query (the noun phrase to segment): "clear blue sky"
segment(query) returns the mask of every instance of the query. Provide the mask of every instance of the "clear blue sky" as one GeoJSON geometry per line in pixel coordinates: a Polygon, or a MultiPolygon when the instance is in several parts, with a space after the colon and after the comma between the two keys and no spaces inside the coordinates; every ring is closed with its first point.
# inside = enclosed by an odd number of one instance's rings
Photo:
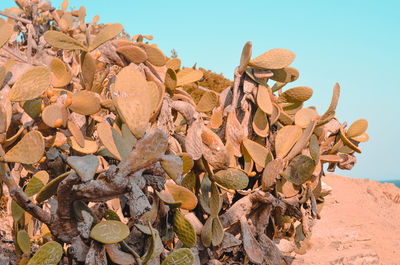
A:
{"type": "MultiPolygon", "coordinates": [[[[139,34],[151,34],[155,37],[154,41],[169,57],[171,49],[175,49],[185,66],[192,66],[195,62],[199,66],[213,70],[232,79],[234,67],[238,65],[242,48],[245,42],[249,40],[253,42],[253,55],[258,55],[272,48],[286,48],[292,50],[297,55],[293,64],[300,72],[300,77],[292,86],[306,85],[314,88],[314,96],[306,105],[315,105],[321,115],[328,107],[335,82],[339,82],[342,90],[337,113],[338,120],[350,123],[360,118],[366,118],[369,122],[368,132],[370,136],[370,142],[361,144],[362,154],[357,154],[358,162],[351,171],[337,171],[338,173],[354,177],[382,180],[389,179],[400,179],[399,159],[400,105],[400,14],[400,1],[393,0],[379,1],[305,1],[292,0],[288,1],[235,1],[138,1],[102,0],[88,1],[70,0],[70,7],[78,8],[83,4],[87,9],[87,20],[91,20],[95,14],[100,15],[100,22],[119,22],[123,24],[126,31],[132,35],[139,34]]],[[[1,0],[0,9],[12,6],[15,1],[1,0]]],[[[60,7],[62,0],[52,1],[56,7],[60,7]]]]}

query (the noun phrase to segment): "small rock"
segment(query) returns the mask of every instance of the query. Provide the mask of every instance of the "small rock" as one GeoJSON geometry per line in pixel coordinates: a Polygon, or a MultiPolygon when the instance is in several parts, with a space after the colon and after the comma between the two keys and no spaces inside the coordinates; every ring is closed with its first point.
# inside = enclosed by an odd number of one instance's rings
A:
{"type": "Polygon", "coordinates": [[[276,245],[279,250],[284,254],[288,254],[295,250],[295,248],[294,243],[288,240],[284,239],[274,239],[274,241],[273,241],[276,245]]]}

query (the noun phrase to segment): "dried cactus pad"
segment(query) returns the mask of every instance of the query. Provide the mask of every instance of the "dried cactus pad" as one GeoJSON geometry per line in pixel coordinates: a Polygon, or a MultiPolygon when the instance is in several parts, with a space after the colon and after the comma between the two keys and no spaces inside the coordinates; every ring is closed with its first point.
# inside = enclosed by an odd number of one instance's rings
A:
{"type": "Polygon", "coordinates": [[[359,153],[361,153],[361,150],[351,141],[348,138],[345,133],[343,127],[340,127],[340,137],[344,144],[346,145],[355,151],[359,153]]]}
{"type": "Polygon", "coordinates": [[[267,137],[269,133],[269,125],[266,114],[260,109],[262,108],[257,108],[255,115],[254,115],[252,124],[254,132],[258,135],[262,137],[267,137]]]}
{"type": "Polygon", "coordinates": [[[84,144],[82,148],[80,144],[79,144],[74,136],[70,136],[68,140],[68,144],[76,151],[83,154],[92,154],[96,152],[98,150],[98,146],[97,142],[89,139],[84,139],[84,144]]]}
{"type": "Polygon", "coordinates": [[[156,47],[152,45],[142,43],[141,45],[144,49],[147,55],[148,59],[148,61],[152,64],[156,66],[161,66],[165,65],[166,60],[165,56],[161,50],[156,47]]]}
{"type": "Polygon", "coordinates": [[[51,75],[50,71],[47,67],[43,66],[37,66],[30,69],[20,76],[20,77],[16,82],[11,89],[9,93],[9,99],[12,101],[25,101],[34,99],[40,96],[47,90],[50,85],[51,81],[51,75]]]}
{"type": "Polygon", "coordinates": [[[304,86],[300,87],[295,87],[287,90],[279,96],[279,101],[283,102],[294,103],[296,103],[303,102],[309,99],[313,94],[313,89],[309,87],[304,86]]]}
{"type": "Polygon", "coordinates": [[[99,138],[102,143],[113,156],[117,159],[121,161],[122,159],[127,157],[128,153],[124,152],[123,147],[127,145],[122,137],[116,130],[107,123],[106,122],[102,122],[97,125],[97,130],[99,138]]]}
{"type": "Polygon", "coordinates": [[[213,246],[217,246],[221,244],[224,236],[224,230],[220,220],[219,217],[213,217],[212,220],[212,244],[213,246]]]}
{"type": "Polygon", "coordinates": [[[168,139],[165,133],[160,130],[153,130],[137,142],[136,146],[135,151],[131,152],[128,157],[129,162],[129,166],[134,170],[138,168],[147,162],[161,157],[167,149],[168,145],[168,139]]]}
{"type": "MultiPolygon", "coordinates": [[[[32,119],[37,120],[39,117],[42,111],[41,109],[42,107],[42,99],[40,98],[36,98],[36,99],[25,101],[23,105],[23,108],[25,111],[32,119]]],[[[1,104],[0,107],[1,109],[1,104]]],[[[0,130],[1,132],[1,128],[0,130]]]]}
{"type": "Polygon", "coordinates": [[[295,125],[288,125],[279,130],[277,134],[275,139],[275,143],[276,153],[277,157],[282,158],[286,156],[290,150],[295,144],[300,137],[302,133],[302,129],[299,126],[295,125]]]}
{"type": "Polygon", "coordinates": [[[347,131],[346,134],[347,137],[352,138],[362,135],[367,129],[368,127],[368,121],[364,119],[360,119],[351,124],[351,125],[347,131]]]}
{"type": "Polygon", "coordinates": [[[1,156],[0,161],[10,162],[14,162],[28,164],[32,164],[38,162],[42,157],[45,150],[44,140],[42,134],[38,131],[31,131],[24,136],[19,142],[2,157],[1,156]],[[26,151],[29,150],[29,152],[26,151]]]}
{"type": "Polygon", "coordinates": [[[256,164],[263,168],[265,167],[270,152],[267,148],[256,142],[246,138],[245,140],[244,138],[243,144],[247,151],[250,155],[256,164]]]}
{"type": "Polygon", "coordinates": [[[138,138],[143,137],[151,116],[154,110],[154,102],[158,101],[150,89],[147,89],[147,83],[142,73],[133,67],[129,66],[124,68],[118,73],[115,84],[115,88],[113,92],[113,98],[115,99],[117,107],[119,111],[132,133],[138,138]],[[136,114],[140,113],[140,115],[136,114]]]}
{"type": "Polygon", "coordinates": [[[0,25],[0,36],[1,34],[0,41],[0,48],[6,43],[11,36],[13,32],[13,25],[10,23],[4,23],[0,25]]]}
{"type": "Polygon", "coordinates": [[[192,265],[194,262],[194,257],[190,249],[186,248],[183,248],[175,250],[160,264],[163,265],[177,265],[175,264],[184,265],[192,265]]]}
{"type": "Polygon", "coordinates": [[[63,174],[62,174],[51,181],[41,188],[36,197],[36,201],[39,203],[40,203],[48,199],[54,194],[58,191],[57,190],[59,183],[65,179],[70,173],[71,172],[67,172],[63,174]]]}
{"type": "Polygon", "coordinates": [[[118,35],[120,34],[123,29],[122,25],[118,23],[114,23],[116,24],[110,24],[104,27],[89,46],[89,50],[92,51],[97,48],[104,43],[114,38],[118,35]]]}
{"type": "Polygon", "coordinates": [[[23,252],[24,253],[29,254],[31,250],[30,238],[29,237],[28,233],[24,230],[19,230],[17,234],[17,242],[19,247],[23,252]]]}
{"type": "Polygon", "coordinates": [[[240,65],[238,70],[240,74],[241,74],[245,71],[248,64],[251,58],[252,52],[252,44],[249,40],[244,46],[242,50],[242,52],[240,60],[240,65]]]}
{"type": "Polygon", "coordinates": [[[199,70],[197,70],[190,68],[184,68],[177,73],[177,84],[178,86],[182,86],[188,84],[198,81],[203,77],[203,73],[199,70]]]}
{"type": "Polygon", "coordinates": [[[72,98],[72,102],[69,108],[73,111],[80,114],[85,115],[89,115],[97,113],[101,109],[100,102],[99,97],[98,99],[98,94],[94,92],[83,90],[85,91],[80,91],[73,94],[72,98]]]}
{"type": "Polygon", "coordinates": [[[171,58],[173,59],[169,59],[166,63],[166,67],[171,69],[175,71],[179,70],[181,66],[181,60],[178,58],[171,58]]]}
{"type": "Polygon", "coordinates": [[[212,111],[213,108],[217,106],[218,102],[218,96],[215,92],[209,91],[210,92],[206,92],[201,98],[198,104],[197,105],[196,110],[199,112],[207,112],[212,111]]]}
{"type": "Polygon", "coordinates": [[[44,38],[48,44],[49,43],[52,46],[59,49],[70,50],[78,50],[87,51],[87,47],[83,45],[83,44],[71,37],[61,32],[52,30],[50,30],[46,32],[45,31],[44,38]]]}
{"type": "Polygon", "coordinates": [[[271,115],[273,110],[273,108],[269,93],[267,87],[260,85],[258,87],[257,99],[257,103],[259,107],[264,112],[269,115],[271,115]]]}
{"type": "Polygon", "coordinates": [[[296,125],[302,127],[300,128],[305,128],[309,125],[311,121],[319,117],[317,111],[311,108],[305,108],[296,112],[295,117],[295,123],[296,125]]]}
{"type": "Polygon", "coordinates": [[[201,233],[201,237],[203,245],[207,247],[220,245],[223,239],[224,233],[224,231],[222,225],[218,217],[212,217],[210,216],[207,220],[203,227],[203,229],[201,233]]]}
{"type": "Polygon", "coordinates": [[[52,85],[55,87],[63,87],[69,84],[72,78],[72,74],[61,60],[55,57],[50,63],[50,68],[52,72],[52,85]]]}
{"type": "Polygon", "coordinates": [[[67,110],[64,105],[58,104],[52,104],[45,107],[42,113],[42,119],[44,123],[48,126],[53,128],[57,128],[62,126],[65,127],[67,122],[68,114],[67,110]]]}
{"type": "Polygon", "coordinates": [[[31,179],[26,187],[25,191],[24,191],[27,196],[29,197],[34,195],[40,191],[44,186],[47,182],[49,178],[49,174],[46,171],[42,170],[38,172],[31,178],[31,179]]]}
{"type": "Polygon", "coordinates": [[[128,60],[133,63],[138,64],[145,62],[148,58],[146,52],[142,49],[139,47],[134,46],[130,45],[124,45],[126,46],[119,47],[117,50],[117,52],[121,54],[128,60]]]}
{"type": "Polygon", "coordinates": [[[180,182],[181,180],[183,169],[183,161],[181,157],[180,156],[172,155],[163,155],[161,161],[161,165],[170,178],[172,179],[176,182],[180,182]]]}
{"type": "Polygon", "coordinates": [[[304,155],[302,155],[295,157],[289,164],[289,165],[284,172],[283,175],[286,179],[296,185],[300,185],[304,183],[310,179],[312,175],[315,168],[315,164],[314,160],[309,157],[304,155]]]}
{"type": "Polygon", "coordinates": [[[234,168],[230,168],[226,170],[221,170],[217,172],[214,176],[216,182],[221,185],[229,189],[240,190],[240,189],[244,189],[247,187],[249,180],[247,175],[241,170],[234,168]]]}
{"type": "Polygon", "coordinates": [[[94,239],[99,242],[106,244],[112,244],[117,243],[123,240],[127,237],[128,237],[130,232],[128,226],[123,223],[119,221],[113,220],[106,220],[108,221],[103,221],[99,223],[93,227],[90,233],[90,237],[94,239]]]}
{"type": "Polygon", "coordinates": [[[278,82],[287,83],[292,82],[297,80],[299,76],[299,73],[297,69],[292,67],[285,67],[281,69],[272,70],[273,76],[270,78],[278,82]]]}
{"type": "Polygon", "coordinates": [[[197,198],[194,193],[193,193],[188,189],[184,187],[177,185],[170,181],[167,181],[165,185],[166,188],[168,192],[172,195],[173,199],[177,202],[182,202],[181,208],[183,209],[192,210],[196,207],[198,201],[197,198]]]}
{"type": "Polygon", "coordinates": [[[324,122],[329,121],[328,118],[333,115],[334,115],[339,99],[340,95],[340,85],[337,83],[336,83],[333,89],[333,93],[330,105],[327,110],[321,117],[321,121],[324,122]]]}
{"type": "Polygon", "coordinates": [[[260,69],[266,69],[264,70],[275,69],[279,69],[287,66],[291,64],[295,57],[295,54],[289,50],[285,49],[272,49],[250,61],[249,66],[260,69]]]}
{"type": "Polygon", "coordinates": [[[184,216],[179,210],[176,210],[174,217],[173,223],[174,227],[174,230],[178,237],[182,242],[185,246],[190,248],[195,246],[196,245],[197,237],[194,229],[193,226],[184,216]]]}
{"type": "Polygon", "coordinates": [[[39,248],[39,249],[31,259],[29,260],[28,265],[32,265],[51,264],[56,264],[60,261],[63,254],[63,250],[62,246],[58,243],[54,241],[50,241],[45,244],[39,248]]]}
{"type": "Polygon", "coordinates": [[[120,250],[118,244],[107,244],[109,245],[105,245],[105,247],[106,251],[112,262],[116,263],[117,264],[134,264],[135,262],[135,260],[133,256],[132,255],[120,250]]]}
{"type": "Polygon", "coordinates": [[[68,129],[72,135],[75,139],[78,144],[83,148],[85,144],[85,141],[84,136],[81,130],[80,129],[73,121],[69,120],[67,123],[68,129]]]}

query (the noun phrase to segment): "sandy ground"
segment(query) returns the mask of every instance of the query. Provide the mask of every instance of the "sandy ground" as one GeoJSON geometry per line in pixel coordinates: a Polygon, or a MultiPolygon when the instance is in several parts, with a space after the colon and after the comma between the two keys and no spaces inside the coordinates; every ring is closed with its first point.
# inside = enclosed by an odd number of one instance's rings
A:
{"type": "Polygon", "coordinates": [[[333,190],[332,194],[326,197],[326,203],[321,213],[322,219],[317,221],[314,227],[311,242],[313,248],[304,255],[297,255],[291,265],[301,265],[305,264],[312,265],[332,265],[347,264],[362,265],[367,264],[400,265],[400,200],[394,197],[399,194],[400,190],[392,184],[373,181],[348,178],[331,174],[323,179],[333,190]]]}

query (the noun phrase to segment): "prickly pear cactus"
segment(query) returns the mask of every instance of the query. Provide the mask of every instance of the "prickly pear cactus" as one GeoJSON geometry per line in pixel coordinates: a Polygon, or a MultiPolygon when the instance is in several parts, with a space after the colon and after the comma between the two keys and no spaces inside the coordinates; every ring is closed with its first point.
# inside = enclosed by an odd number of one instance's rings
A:
{"type": "Polygon", "coordinates": [[[169,58],[154,44],[152,35],[128,35],[121,24],[97,24],[99,17],[88,20],[85,7],[67,12],[68,1],[64,0],[59,11],[48,1],[16,0],[17,6],[6,10],[0,20],[0,176],[8,191],[16,251],[20,264],[56,264],[61,260],[75,264],[205,264],[214,259],[229,265],[247,261],[257,264],[283,264],[284,259],[272,240],[284,238],[292,242],[295,252],[306,252],[313,225],[319,215],[328,191],[324,183],[324,164],[328,164],[327,170],[351,169],[356,162],[355,153],[360,153],[359,144],[368,141],[367,121],[361,118],[348,126],[334,116],[339,101],[340,85],[334,84],[330,106],[323,112],[304,104],[314,93],[311,87],[291,85],[300,75],[291,65],[296,55],[287,49],[274,49],[253,57],[251,41],[245,44],[232,81],[204,69],[184,68],[174,50],[169,58]]]}

